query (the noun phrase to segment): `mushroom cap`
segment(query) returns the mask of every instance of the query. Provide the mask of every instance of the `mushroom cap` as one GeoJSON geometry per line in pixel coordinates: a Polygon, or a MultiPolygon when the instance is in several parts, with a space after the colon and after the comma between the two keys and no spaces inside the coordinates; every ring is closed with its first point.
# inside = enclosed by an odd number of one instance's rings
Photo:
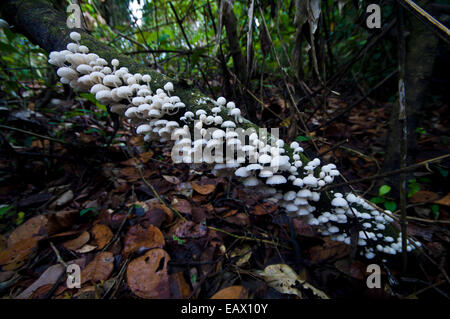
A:
{"type": "Polygon", "coordinates": [[[247,170],[250,171],[257,170],[261,170],[263,167],[261,165],[254,163],[255,164],[251,164],[246,167],[247,170]]]}
{"type": "Polygon", "coordinates": [[[314,187],[318,186],[317,185],[317,178],[316,178],[311,174],[303,178],[303,182],[305,186],[314,187]]]}
{"type": "Polygon", "coordinates": [[[312,196],[312,192],[308,189],[303,189],[297,192],[297,197],[304,198],[308,198],[312,196]]]}
{"type": "Polygon", "coordinates": [[[296,197],[296,192],[294,191],[289,191],[283,195],[283,199],[286,201],[293,201],[296,197]]]}
{"type": "Polygon", "coordinates": [[[219,139],[223,138],[226,134],[225,131],[218,129],[217,129],[212,133],[212,137],[215,139],[219,139]]]}
{"type": "Polygon", "coordinates": [[[172,91],[174,90],[174,86],[172,82],[167,82],[164,86],[164,90],[167,91],[172,91]]]}
{"type": "Polygon", "coordinates": [[[123,83],[122,82],[118,76],[111,74],[107,74],[103,79],[103,84],[107,86],[119,86],[123,83]]]}
{"type": "Polygon", "coordinates": [[[69,35],[72,40],[75,41],[80,41],[81,39],[81,35],[77,32],[71,32],[69,35]]]}
{"type": "Polygon", "coordinates": [[[219,97],[216,102],[217,102],[217,104],[221,105],[225,105],[226,103],[226,99],[223,97],[219,97]]]}
{"type": "Polygon", "coordinates": [[[152,129],[150,125],[146,124],[142,124],[137,127],[136,132],[138,134],[144,134],[150,132],[151,130],[152,129]]]}
{"type": "Polygon", "coordinates": [[[339,207],[345,207],[349,204],[347,202],[344,198],[340,197],[336,197],[332,200],[331,204],[332,206],[339,207]]]}
{"type": "Polygon", "coordinates": [[[247,169],[245,168],[247,167],[241,167],[237,169],[234,173],[236,176],[243,177],[248,177],[250,175],[247,169]]]}
{"type": "Polygon", "coordinates": [[[251,186],[255,186],[259,185],[259,181],[256,177],[252,176],[248,176],[250,177],[245,178],[243,181],[244,186],[251,187],[251,186]]]}
{"type": "Polygon", "coordinates": [[[283,184],[287,182],[286,178],[284,176],[280,175],[273,175],[267,179],[266,184],[272,185],[283,184]]]}
{"type": "Polygon", "coordinates": [[[261,171],[258,176],[263,178],[267,178],[273,176],[273,172],[269,169],[265,169],[261,170],[261,171]]]}
{"type": "Polygon", "coordinates": [[[265,165],[263,164],[267,164],[271,163],[272,157],[270,155],[266,154],[263,154],[259,156],[258,161],[259,163],[265,165]]]}
{"type": "Polygon", "coordinates": [[[235,128],[236,126],[236,124],[234,122],[230,121],[226,121],[222,123],[221,126],[223,128],[235,128]]]}

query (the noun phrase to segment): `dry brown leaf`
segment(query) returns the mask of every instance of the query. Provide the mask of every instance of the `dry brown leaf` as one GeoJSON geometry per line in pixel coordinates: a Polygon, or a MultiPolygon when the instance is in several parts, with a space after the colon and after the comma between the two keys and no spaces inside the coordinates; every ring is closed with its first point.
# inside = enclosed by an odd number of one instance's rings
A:
{"type": "Polygon", "coordinates": [[[183,275],[183,272],[177,272],[179,273],[171,274],[170,277],[170,284],[171,298],[176,299],[188,299],[191,294],[191,289],[189,285],[186,281],[183,275]]]}
{"type": "Polygon", "coordinates": [[[202,223],[201,224],[197,224],[191,221],[184,221],[179,225],[177,225],[177,227],[175,231],[175,235],[180,238],[198,238],[202,237],[206,235],[207,230],[206,226],[202,223]]]}
{"type": "MultiPolygon", "coordinates": [[[[39,240],[43,237],[39,236],[29,238],[25,239],[18,242],[11,247],[5,250],[0,253],[0,265],[13,264],[18,265],[23,264],[23,261],[33,252],[34,252],[37,247],[39,240]]],[[[12,270],[18,267],[12,268],[7,269],[6,267],[3,267],[4,270],[12,270]]]]}
{"type": "Polygon", "coordinates": [[[413,203],[420,203],[437,200],[439,197],[439,195],[433,192],[429,191],[419,191],[415,193],[414,193],[410,199],[410,202],[413,203]]]}
{"type": "Polygon", "coordinates": [[[48,221],[47,217],[43,215],[38,215],[28,220],[24,223],[15,229],[11,234],[8,239],[8,247],[11,247],[18,242],[22,240],[30,238],[36,235],[44,235],[47,231],[46,226],[47,228],[48,221]]]}
{"type": "Polygon", "coordinates": [[[114,258],[112,253],[108,252],[102,252],[96,256],[81,272],[81,282],[82,284],[89,281],[97,282],[99,281],[108,279],[112,272],[114,268],[114,258]]]}
{"type": "Polygon", "coordinates": [[[90,252],[98,248],[97,247],[97,246],[87,244],[83,246],[79,249],[78,249],[74,251],[80,254],[82,254],[90,252]]]}
{"type": "Polygon", "coordinates": [[[310,260],[312,263],[316,263],[321,262],[327,260],[336,260],[342,258],[346,256],[350,253],[350,246],[340,242],[334,241],[326,237],[322,239],[326,242],[321,245],[315,246],[309,249],[310,260]]]}
{"type": "Polygon", "coordinates": [[[172,184],[176,184],[175,185],[180,183],[180,181],[177,177],[173,176],[163,175],[161,176],[167,181],[172,184]]]}
{"type": "Polygon", "coordinates": [[[92,243],[98,247],[98,249],[103,249],[110,241],[113,237],[114,236],[112,232],[108,226],[102,224],[98,224],[93,227],[92,231],[94,238],[94,242],[92,243]]]}
{"type": "Polygon", "coordinates": [[[447,206],[450,206],[450,193],[448,194],[442,198],[434,202],[434,203],[447,206]]]}
{"type": "Polygon", "coordinates": [[[201,185],[196,183],[197,182],[191,182],[191,184],[194,190],[200,194],[205,195],[207,195],[211,193],[216,189],[216,185],[210,184],[205,184],[201,185]]]}
{"type": "Polygon", "coordinates": [[[167,265],[171,257],[163,249],[157,248],[149,251],[144,255],[131,261],[127,269],[127,283],[133,293],[141,298],[152,299],[166,299],[170,297],[169,277],[167,271],[167,265]]]}
{"type": "Polygon", "coordinates": [[[231,252],[231,257],[233,258],[238,257],[238,259],[235,264],[238,266],[241,266],[248,262],[250,258],[252,255],[252,250],[250,245],[244,245],[243,247],[239,247],[235,249],[231,252]]]}
{"type": "Polygon", "coordinates": [[[181,213],[186,214],[191,214],[192,212],[192,206],[188,200],[177,198],[175,197],[172,201],[171,206],[175,209],[181,213]]]}
{"type": "Polygon", "coordinates": [[[213,295],[210,299],[247,299],[248,297],[248,293],[246,289],[242,286],[238,285],[234,285],[236,286],[232,286],[222,289],[213,295]]]}
{"type": "Polygon", "coordinates": [[[21,299],[30,297],[37,289],[45,285],[55,284],[58,279],[63,273],[66,269],[61,264],[58,264],[48,267],[37,280],[21,293],[19,294],[17,298],[21,299]]]}
{"type": "Polygon", "coordinates": [[[7,240],[5,236],[0,234],[0,252],[6,249],[7,247],[7,240]]]}
{"type": "Polygon", "coordinates": [[[139,224],[131,227],[126,236],[124,240],[124,247],[122,253],[125,259],[131,254],[138,251],[142,248],[148,249],[155,248],[163,248],[165,244],[164,237],[159,229],[151,224],[147,229],[142,228],[139,224]]]}
{"type": "Polygon", "coordinates": [[[83,246],[84,245],[90,240],[90,236],[89,232],[85,231],[81,234],[81,235],[74,239],[68,241],[63,244],[63,246],[67,249],[72,250],[76,250],[83,246]]]}
{"type": "Polygon", "coordinates": [[[325,293],[318,289],[314,287],[301,278],[291,267],[285,264],[273,264],[268,266],[262,271],[255,272],[263,278],[269,286],[282,293],[289,294],[296,294],[299,298],[303,298],[302,292],[298,288],[298,283],[304,287],[311,290],[314,294],[322,299],[330,299],[325,293]]]}
{"type": "Polygon", "coordinates": [[[266,203],[256,205],[252,211],[250,211],[251,214],[256,215],[263,215],[273,213],[278,208],[276,204],[268,202],[264,202],[266,203]]]}

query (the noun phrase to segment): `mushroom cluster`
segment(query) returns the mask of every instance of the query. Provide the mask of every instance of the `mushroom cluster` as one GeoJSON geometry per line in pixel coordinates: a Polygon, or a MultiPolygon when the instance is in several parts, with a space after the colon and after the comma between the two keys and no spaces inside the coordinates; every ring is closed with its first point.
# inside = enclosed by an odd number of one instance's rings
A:
{"type": "MultiPolygon", "coordinates": [[[[126,67],[119,67],[120,62],[114,58],[110,63],[80,44],[81,36],[76,32],[71,32],[70,37],[74,42],[68,44],[66,50],[50,53],[48,62],[58,67],[57,73],[62,83],[68,84],[73,88],[94,94],[99,102],[108,106],[112,112],[122,115],[136,128],[136,133],[144,135],[144,141],[174,142],[172,156],[174,162],[210,164],[213,173],[217,175],[234,175],[242,180],[243,185],[264,195],[267,199],[284,208],[289,215],[301,219],[310,225],[317,227],[321,234],[351,245],[351,238],[348,234],[348,224],[357,225],[360,229],[358,243],[362,248],[361,253],[370,260],[378,253],[395,254],[402,249],[399,237],[384,236],[385,226],[394,220],[383,212],[379,212],[361,198],[350,193],[345,196],[336,192],[326,211],[318,206],[321,196],[321,189],[332,183],[339,172],[334,164],[321,165],[320,159],[315,158],[309,162],[303,154],[303,149],[297,141],[285,146],[284,141],[272,135],[258,135],[256,131],[243,138],[237,127],[246,121],[241,115],[241,111],[234,102],[228,101],[223,97],[208,101],[215,105],[208,111],[200,107],[208,102],[203,99],[199,100],[195,108],[186,106],[179,96],[174,95],[174,84],[168,81],[164,86],[153,91],[151,87],[151,75],[132,74],[126,67]],[[183,114],[177,114],[181,110],[186,110],[183,114]]],[[[421,243],[409,241],[407,249],[412,250],[421,243]]]]}

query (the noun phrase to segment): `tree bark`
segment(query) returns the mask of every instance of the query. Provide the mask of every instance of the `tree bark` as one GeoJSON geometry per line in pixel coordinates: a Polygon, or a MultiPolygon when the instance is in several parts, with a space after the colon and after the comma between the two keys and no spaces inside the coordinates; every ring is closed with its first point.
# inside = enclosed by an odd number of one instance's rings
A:
{"type": "MultiPolygon", "coordinates": [[[[49,52],[52,51],[65,49],[66,45],[71,42],[69,35],[71,31],[78,31],[82,36],[81,43],[89,48],[91,52],[95,53],[108,61],[117,58],[120,62],[120,66],[125,66],[133,73],[150,74],[152,79],[151,82],[151,88],[162,88],[164,84],[170,81],[174,84],[175,89],[174,94],[178,95],[182,101],[186,104],[186,111],[190,110],[194,112],[199,109],[203,109],[208,110],[215,106],[212,99],[197,90],[187,86],[183,81],[178,81],[170,78],[144,65],[136,63],[133,59],[128,56],[120,54],[109,46],[96,39],[82,29],[69,29],[66,24],[67,17],[65,12],[61,12],[54,8],[50,2],[46,0],[5,0],[0,8],[0,13],[3,18],[19,32],[23,34],[32,42],[49,52]],[[203,100],[207,104],[199,104],[198,100],[203,100]]],[[[251,127],[258,129],[256,125],[247,120],[239,125],[245,129],[251,127]]],[[[234,118],[222,111],[221,116],[226,120],[234,120],[234,118]]]]}
{"type": "Polygon", "coordinates": [[[233,9],[233,4],[231,0],[220,0],[223,1],[223,10],[222,14],[223,22],[226,30],[228,43],[229,45],[231,54],[233,58],[233,62],[235,74],[239,77],[239,79],[242,83],[246,83],[247,79],[247,66],[245,61],[243,55],[239,41],[238,28],[237,20],[234,14],[233,9]]]}
{"type": "MultiPolygon", "coordinates": [[[[411,164],[414,160],[417,153],[417,136],[416,129],[420,124],[423,112],[426,112],[424,102],[426,96],[428,84],[432,73],[438,41],[437,36],[412,15],[407,13],[407,21],[409,21],[409,35],[406,40],[405,87],[407,123],[408,153],[408,163],[411,164]]],[[[385,159],[383,165],[383,172],[394,170],[399,168],[399,163],[401,136],[401,126],[398,120],[398,103],[395,103],[392,111],[390,117],[385,159]]],[[[416,3],[426,10],[429,0],[421,0],[416,3]]],[[[392,181],[393,185],[397,185],[398,181],[392,181]]]]}

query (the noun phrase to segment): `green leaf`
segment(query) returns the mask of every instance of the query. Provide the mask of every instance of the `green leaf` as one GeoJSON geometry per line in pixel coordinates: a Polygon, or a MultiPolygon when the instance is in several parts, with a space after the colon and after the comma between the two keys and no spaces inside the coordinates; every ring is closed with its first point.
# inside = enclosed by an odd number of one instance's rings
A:
{"type": "Polygon", "coordinates": [[[439,206],[437,204],[433,204],[431,207],[434,219],[437,220],[439,216],[439,206]]]}
{"type": "Polygon", "coordinates": [[[385,199],[380,197],[372,197],[374,198],[370,199],[371,202],[375,204],[379,204],[385,202],[385,199]]]}
{"type": "Polygon", "coordinates": [[[382,185],[379,190],[379,196],[383,196],[390,192],[391,191],[391,187],[387,185],[382,185]]]}
{"type": "Polygon", "coordinates": [[[420,188],[420,184],[416,183],[413,183],[408,185],[408,198],[412,197],[413,195],[419,191],[421,187],[420,188]]]}
{"type": "Polygon", "coordinates": [[[437,166],[437,168],[442,176],[445,177],[449,176],[448,175],[448,170],[444,169],[440,168],[442,167],[437,166]]]}
{"type": "Polygon", "coordinates": [[[91,208],[86,208],[81,210],[80,212],[80,216],[82,216],[86,214],[87,212],[96,210],[98,208],[96,207],[89,207],[91,208]]]}
{"type": "Polygon", "coordinates": [[[390,211],[393,212],[397,209],[397,204],[393,201],[386,201],[384,204],[385,208],[390,211]]]}
{"type": "Polygon", "coordinates": [[[22,224],[24,220],[25,214],[24,212],[19,212],[18,215],[16,222],[16,225],[18,225],[22,224]]]}
{"type": "Polygon", "coordinates": [[[297,137],[296,140],[300,142],[305,142],[311,139],[309,136],[301,136],[301,135],[297,137]]]}

